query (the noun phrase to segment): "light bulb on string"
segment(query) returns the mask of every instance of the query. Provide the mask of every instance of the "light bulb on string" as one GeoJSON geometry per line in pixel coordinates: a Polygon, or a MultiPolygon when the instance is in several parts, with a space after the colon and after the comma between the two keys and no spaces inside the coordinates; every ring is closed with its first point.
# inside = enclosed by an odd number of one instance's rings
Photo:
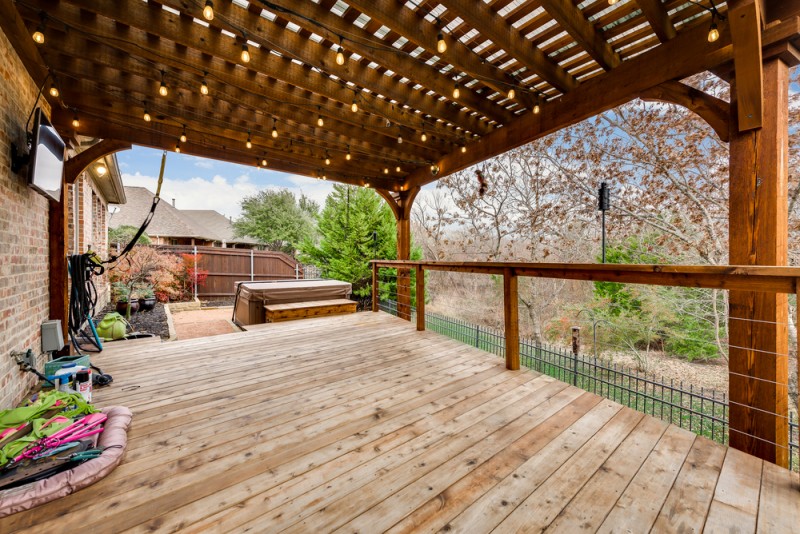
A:
{"type": "Polygon", "coordinates": [[[328,154],[326,153],[325,159],[324,161],[326,165],[330,165],[331,164],[331,160],[328,154]]]}
{"type": "Polygon", "coordinates": [[[348,161],[350,161],[352,157],[351,154],[349,146],[348,145],[348,150],[346,155],[345,158],[348,161]]]}
{"type": "Polygon", "coordinates": [[[320,115],[319,115],[317,120],[317,124],[319,127],[323,127],[324,125],[324,121],[322,116],[320,115]]]}
{"type": "Polygon", "coordinates": [[[421,135],[421,140],[422,142],[426,142],[428,138],[428,137],[424,129],[421,135]]]}
{"type": "Polygon", "coordinates": [[[273,124],[271,135],[273,138],[277,138],[278,136],[278,132],[276,128],[275,124],[273,124]]]}
{"type": "Polygon", "coordinates": [[[181,145],[179,141],[177,144],[176,142],[175,151],[176,153],[180,153],[181,151],[180,145],[181,145]]]}
{"type": "Polygon", "coordinates": [[[465,145],[461,145],[461,147],[460,148],[462,153],[466,153],[467,151],[467,149],[465,145]]]}
{"type": "Polygon", "coordinates": [[[344,65],[345,61],[345,57],[343,52],[343,48],[340,44],[337,49],[336,56],[336,63],[341,66],[344,65]]]}
{"type": "Polygon", "coordinates": [[[202,95],[207,95],[209,94],[209,90],[208,85],[206,80],[207,72],[203,72],[204,76],[201,82],[200,91],[202,95]]]}
{"type": "Polygon", "coordinates": [[[206,0],[205,5],[203,9],[203,17],[209,21],[213,20],[214,16],[213,4],[212,0],[206,0]]]}
{"type": "Polygon", "coordinates": [[[265,157],[261,161],[261,163],[262,167],[266,167],[268,163],[265,157]]]}
{"type": "Polygon", "coordinates": [[[354,113],[358,112],[358,107],[355,97],[351,105],[351,111],[354,113]]]}
{"type": "Polygon", "coordinates": [[[510,88],[507,94],[508,99],[514,99],[516,95],[515,90],[514,88],[510,88]]]}
{"type": "Polygon", "coordinates": [[[396,172],[399,172],[397,173],[401,172],[401,167],[399,166],[396,167],[396,172]]]}
{"type": "Polygon", "coordinates": [[[54,82],[50,85],[49,93],[52,97],[57,98],[60,94],[60,92],[58,88],[54,82]]]}
{"type": "Polygon", "coordinates": [[[43,24],[40,24],[32,35],[33,40],[38,44],[44,44],[45,40],[44,32],[44,28],[43,24]]]}
{"type": "Polygon", "coordinates": [[[145,107],[143,116],[143,120],[146,122],[150,122],[152,120],[151,116],[148,111],[146,107],[145,107]]]}
{"type": "Polygon", "coordinates": [[[447,45],[444,39],[443,33],[440,31],[437,36],[437,51],[441,54],[445,53],[447,49],[447,45]]]}
{"type": "Polygon", "coordinates": [[[248,46],[246,43],[242,45],[241,59],[243,63],[249,63],[251,58],[248,46]]]}
{"type": "Polygon", "coordinates": [[[246,147],[249,149],[253,148],[252,147],[251,135],[250,131],[248,131],[248,135],[246,143],[246,147]]]}
{"type": "Polygon", "coordinates": [[[397,137],[397,142],[398,144],[402,144],[403,143],[403,139],[402,135],[399,134],[397,137]]]}
{"type": "Polygon", "coordinates": [[[384,174],[389,174],[389,169],[390,168],[386,167],[384,169],[384,174]]]}
{"type": "Polygon", "coordinates": [[[185,124],[183,127],[182,133],[180,137],[180,141],[184,143],[187,141],[186,128],[185,124]]]}
{"type": "Polygon", "coordinates": [[[711,43],[715,42],[719,39],[720,35],[717,25],[712,16],[712,22],[708,34],[708,42],[711,43]]]}
{"type": "Polygon", "coordinates": [[[78,128],[80,126],[80,122],[77,114],[74,114],[73,120],[72,121],[72,125],[74,128],[78,128]]]}
{"type": "Polygon", "coordinates": [[[458,99],[460,96],[460,90],[459,85],[457,82],[454,87],[453,93],[453,97],[454,99],[458,99]]]}
{"type": "Polygon", "coordinates": [[[162,81],[159,88],[159,94],[165,98],[168,94],[168,89],[164,81],[162,81]]]}

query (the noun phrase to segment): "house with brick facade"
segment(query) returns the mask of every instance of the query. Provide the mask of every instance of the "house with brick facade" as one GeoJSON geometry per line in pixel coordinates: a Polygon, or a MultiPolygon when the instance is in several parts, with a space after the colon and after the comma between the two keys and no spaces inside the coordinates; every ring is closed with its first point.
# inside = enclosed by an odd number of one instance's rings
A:
{"type": "MultiPolygon", "coordinates": [[[[171,204],[163,199],[159,203],[147,230],[147,234],[154,245],[173,245],[206,246],[229,248],[257,248],[260,243],[256,240],[247,236],[236,237],[231,219],[214,210],[185,210],[177,208],[173,198],[171,204]]],[[[155,194],[144,187],[126,186],[125,191],[126,204],[112,207],[113,214],[109,223],[110,229],[125,226],[139,227],[150,211],[155,194]]]]}

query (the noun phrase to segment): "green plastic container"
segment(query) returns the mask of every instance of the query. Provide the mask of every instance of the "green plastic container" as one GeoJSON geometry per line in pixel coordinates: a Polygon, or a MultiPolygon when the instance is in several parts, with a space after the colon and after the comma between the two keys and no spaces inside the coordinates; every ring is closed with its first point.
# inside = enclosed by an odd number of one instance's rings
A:
{"type": "Polygon", "coordinates": [[[75,363],[76,365],[88,367],[90,366],[90,360],[89,355],[76,355],[74,356],[65,356],[58,358],[46,363],[44,369],[44,374],[49,377],[54,375],[64,364],[75,363]]]}

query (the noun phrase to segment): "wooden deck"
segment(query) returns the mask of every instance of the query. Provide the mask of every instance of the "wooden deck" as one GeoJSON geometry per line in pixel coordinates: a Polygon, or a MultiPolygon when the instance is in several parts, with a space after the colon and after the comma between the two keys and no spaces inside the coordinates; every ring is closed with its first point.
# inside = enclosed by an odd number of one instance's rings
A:
{"type": "Polygon", "coordinates": [[[0,520],[0,532],[306,532],[518,532],[522,531],[585,532],[791,532],[800,524],[800,497],[797,475],[545,376],[505,370],[503,360],[430,332],[417,333],[411,324],[384,314],[370,312],[268,325],[255,331],[178,342],[142,344],[127,354],[116,348],[95,359],[115,380],[113,387],[95,391],[98,405],[127,404],[135,413],[124,464],[95,486],[36,509],[0,520]]]}

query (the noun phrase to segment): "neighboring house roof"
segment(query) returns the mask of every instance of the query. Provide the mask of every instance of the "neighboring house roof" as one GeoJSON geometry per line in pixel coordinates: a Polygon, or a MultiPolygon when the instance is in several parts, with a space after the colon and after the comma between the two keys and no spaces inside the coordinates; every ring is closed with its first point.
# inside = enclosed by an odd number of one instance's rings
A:
{"type": "Polygon", "coordinates": [[[258,244],[258,241],[249,237],[242,237],[234,238],[235,232],[231,220],[215,210],[179,210],[180,214],[198,226],[202,226],[212,232],[215,236],[217,241],[231,242],[253,244],[258,244]]]}
{"type": "MultiPolygon", "coordinates": [[[[192,238],[232,243],[255,244],[259,242],[251,238],[241,238],[233,239],[234,232],[231,221],[223,215],[213,210],[179,210],[163,199],[157,206],[153,219],[147,229],[147,235],[192,238]]],[[[144,187],[126,186],[124,190],[127,198],[127,204],[120,206],[109,222],[110,228],[117,228],[124,225],[139,227],[142,223],[150,210],[155,194],[144,187]]]]}
{"type": "MultiPolygon", "coordinates": [[[[86,169],[97,190],[105,201],[106,204],[126,204],[126,199],[116,154],[110,154],[105,156],[90,166],[86,169]],[[105,173],[101,175],[97,170],[101,159],[106,169],[105,173]]],[[[77,136],[77,145],[73,147],[76,153],[81,153],[102,140],[84,136],[77,136]]]]}

